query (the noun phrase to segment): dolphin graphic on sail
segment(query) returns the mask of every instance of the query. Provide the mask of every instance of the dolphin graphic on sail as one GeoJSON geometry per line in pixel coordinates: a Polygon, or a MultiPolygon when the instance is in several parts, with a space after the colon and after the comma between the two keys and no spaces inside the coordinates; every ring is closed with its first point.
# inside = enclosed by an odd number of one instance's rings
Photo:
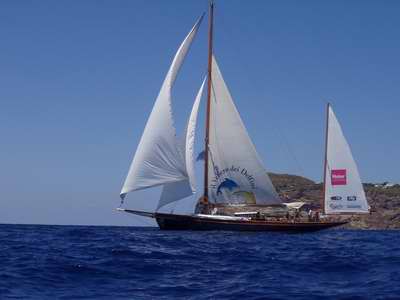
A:
{"type": "Polygon", "coordinates": [[[239,187],[239,185],[234,181],[230,179],[226,178],[225,178],[223,182],[218,186],[216,194],[218,195],[222,194],[222,190],[226,189],[230,191],[232,191],[234,189],[239,187]]]}

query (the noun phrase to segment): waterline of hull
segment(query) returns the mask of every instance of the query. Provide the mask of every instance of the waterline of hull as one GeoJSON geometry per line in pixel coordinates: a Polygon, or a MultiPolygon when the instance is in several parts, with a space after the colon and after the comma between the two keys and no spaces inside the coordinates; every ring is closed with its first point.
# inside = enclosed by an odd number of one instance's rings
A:
{"type": "Polygon", "coordinates": [[[302,222],[280,221],[257,220],[221,219],[217,218],[197,216],[164,214],[156,213],[155,216],[157,223],[162,230],[216,230],[239,231],[275,231],[298,232],[312,232],[339,226],[347,223],[346,221],[332,222],[325,221],[321,222],[302,222]]]}

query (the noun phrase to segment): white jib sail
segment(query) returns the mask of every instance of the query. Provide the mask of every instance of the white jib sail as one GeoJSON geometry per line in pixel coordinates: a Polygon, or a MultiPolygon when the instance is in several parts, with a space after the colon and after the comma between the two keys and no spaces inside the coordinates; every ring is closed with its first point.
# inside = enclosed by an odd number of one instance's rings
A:
{"type": "Polygon", "coordinates": [[[332,109],[329,104],[328,111],[327,153],[325,188],[325,211],[327,214],[334,213],[368,213],[369,208],[358,171],[349,146],[344,136],[340,125],[332,109]]]}
{"type": "Polygon", "coordinates": [[[185,150],[184,148],[185,156],[185,169],[187,173],[187,178],[181,181],[170,183],[164,185],[157,209],[158,209],[168,204],[184,198],[189,196],[195,193],[196,189],[195,169],[194,162],[194,148],[195,134],[198,112],[201,99],[206,79],[205,78],[202,84],[195,99],[189,119],[187,125],[185,137],[185,150]]]}
{"type": "Polygon", "coordinates": [[[123,199],[127,193],[133,191],[147,188],[169,183],[181,181],[187,178],[184,154],[181,149],[177,140],[172,113],[171,102],[171,90],[179,70],[194,38],[197,32],[202,19],[202,16],[196,23],[183,42],[180,46],[175,56],[161,88],[152,111],[148,120],[125,181],[120,194],[123,199]]]}
{"type": "Polygon", "coordinates": [[[191,188],[194,194],[196,191],[195,164],[194,149],[195,138],[195,134],[197,121],[198,112],[203,92],[205,83],[207,78],[205,78],[199,90],[194,103],[192,109],[189,119],[186,132],[186,145],[185,150],[186,168],[191,188]]]}
{"type": "Polygon", "coordinates": [[[217,203],[227,203],[268,204],[282,203],[278,196],[249,136],[237,110],[214,57],[213,56],[212,67],[212,83],[209,143],[209,164],[208,168],[209,180],[209,196],[211,201],[217,203]]]}

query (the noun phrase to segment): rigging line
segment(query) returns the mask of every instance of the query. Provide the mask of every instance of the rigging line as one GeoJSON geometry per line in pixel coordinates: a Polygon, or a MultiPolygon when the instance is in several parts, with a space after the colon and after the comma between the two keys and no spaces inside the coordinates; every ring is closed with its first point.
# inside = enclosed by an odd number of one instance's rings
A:
{"type": "Polygon", "coordinates": [[[302,167],[302,166],[289,142],[283,132],[282,131],[282,135],[285,142],[289,151],[292,156],[294,160],[297,165],[298,168],[302,175],[306,174],[305,173],[303,168],[302,167]]]}
{"type": "Polygon", "coordinates": [[[280,141],[280,142],[285,149],[288,154],[296,164],[296,167],[300,173],[300,175],[304,175],[305,174],[304,170],[291,146],[286,137],[281,129],[277,126],[272,125],[272,127],[274,130],[275,135],[277,136],[280,141]]]}
{"type": "Polygon", "coordinates": [[[177,205],[180,200],[183,200],[181,199],[174,201],[173,205],[171,209],[171,213],[175,213],[175,210],[177,205]]]}

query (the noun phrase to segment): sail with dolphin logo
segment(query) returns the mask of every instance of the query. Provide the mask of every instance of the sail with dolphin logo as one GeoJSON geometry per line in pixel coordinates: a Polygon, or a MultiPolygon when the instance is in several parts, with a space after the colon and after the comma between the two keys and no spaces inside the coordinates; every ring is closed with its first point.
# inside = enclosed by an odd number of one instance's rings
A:
{"type": "Polygon", "coordinates": [[[213,55],[212,64],[212,84],[210,116],[209,155],[208,165],[209,179],[209,193],[210,201],[217,203],[276,204],[281,203],[276,191],[263,165],[242,121],[228,89],[225,83],[218,65],[213,55]]]}
{"type": "MultiPolygon", "coordinates": [[[[168,72],[148,121],[121,192],[121,199],[129,192],[162,185],[161,196],[156,205],[157,209],[191,195],[195,192],[194,163],[194,137],[200,100],[205,82],[201,86],[194,103],[187,127],[184,146],[182,148],[176,135],[171,106],[171,90],[180,68],[200,25],[201,17],[189,33],[178,50],[168,72]]],[[[209,124],[210,132],[207,161],[209,178],[208,190],[210,202],[217,203],[275,204],[281,202],[272,184],[250,139],[223,79],[215,58],[213,56],[211,78],[212,86],[210,120],[209,124]]]]}

